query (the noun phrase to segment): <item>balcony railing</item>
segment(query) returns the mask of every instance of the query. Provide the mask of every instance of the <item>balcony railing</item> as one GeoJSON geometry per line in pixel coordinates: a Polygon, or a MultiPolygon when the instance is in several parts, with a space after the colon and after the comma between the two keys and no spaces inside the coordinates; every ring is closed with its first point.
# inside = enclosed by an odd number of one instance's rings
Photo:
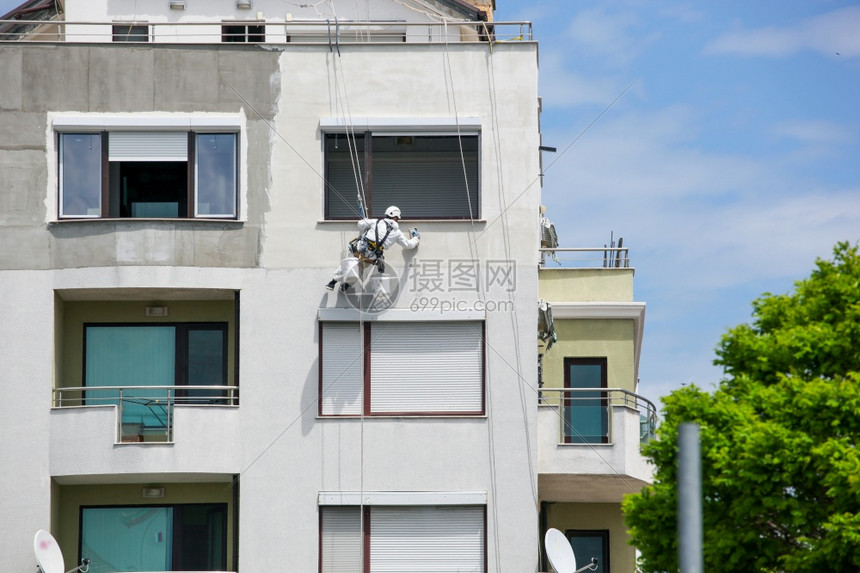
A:
{"type": "Polygon", "coordinates": [[[116,438],[118,442],[173,442],[173,422],[175,406],[238,406],[238,387],[221,385],[199,386],[164,386],[102,386],[66,387],[54,389],[54,406],[62,408],[69,407],[117,405],[117,434],[116,438]]]}
{"type": "Polygon", "coordinates": [[[234,43],[267,44],[309,43],[324,44],[334,48],[343,44],[370,43],[395,43],[500,42],[533,41],[532,24],[526,21],[500,22],[479,22],[468,20],[450,20],[446,22],[410,22],[338,20],[302,20],[267,19],[226,21],[216,20],[186,22],[100,21],[71,22],[62,20],[0,20],[0,42],[34,41],[45,42],[110,42],[192,44],[234,43]]]}
{"type": "Polygon", "coordinates": [[[630,262],[628,248],[624,247],[598,247],[564,248],[557,247],[553,248],[540,248],[540,268],[630,268],[630,262]]]}
{"type": "Polygon", "coordinates": [[[645,398],[627,390],[618,388],[594,389],[566,388],[542,388],[540,392],[540,404],[557,407],[559,422],[559,443],[570,444],[593,444],[612,443],[613,413],[616,408],[623,407],[639,412],[639,440],[642,445],[654,438],[657,420],[657,411],[655,405],[645,398]]]}

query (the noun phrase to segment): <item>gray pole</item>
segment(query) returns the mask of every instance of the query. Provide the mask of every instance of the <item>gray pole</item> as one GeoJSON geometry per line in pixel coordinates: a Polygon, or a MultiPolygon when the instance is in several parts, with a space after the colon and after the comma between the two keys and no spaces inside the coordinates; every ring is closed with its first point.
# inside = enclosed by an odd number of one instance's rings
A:
{"type": "Polygon", "coordinates": [[[701,468],[699,425],[692,423],[684,423],[679,426],[678,437],[679,452],[678,465],[678,489],[677,493],[678,503],[678,554],[681,573],[703,573],[703,534],[701,468]]]}

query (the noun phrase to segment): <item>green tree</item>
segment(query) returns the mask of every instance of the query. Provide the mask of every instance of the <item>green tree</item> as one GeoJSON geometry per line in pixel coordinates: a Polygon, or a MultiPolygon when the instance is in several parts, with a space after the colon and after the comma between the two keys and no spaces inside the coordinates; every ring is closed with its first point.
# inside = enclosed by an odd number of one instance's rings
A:
{"type": "Polygon", "coordinates": [[[690,385],[663,397],[664,413],[657,440],[648,445],[644,454],[656,465],[655,484],[626,499],[623,505],[633,544],[641,550],[644,571],[677,571],[676,500],[677,427],[684,422],[698,422],[701,437],[705,571],[797,572],[814,571],[860,571],[860,453],[857,448],[860,431],[860,257],[856,246],[838,243],[832,261],[818,260],[810,277],[796,283],[793,292],[785,295],[765,294],[753,303],[753,321],[731,329],[721,338],[715,363],[723,368],[725,377],[712,393],[690,385]]]}

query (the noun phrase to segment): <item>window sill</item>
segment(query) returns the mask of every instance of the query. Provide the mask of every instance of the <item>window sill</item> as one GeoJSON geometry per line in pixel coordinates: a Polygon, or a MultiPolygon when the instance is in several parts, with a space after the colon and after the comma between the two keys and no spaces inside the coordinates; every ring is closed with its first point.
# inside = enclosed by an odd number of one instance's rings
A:
{"type": "MultiPolygon", "coordinates": [[[[486,224],[488,220],[484,219],[439,218],[426,219],[416,218],[409,218],[405,219],[401,219],[397,222],[401,227],[413,225],[417,223],[423,224],[438,223],[459,223],[470,224],[474,223],[479,224],[486,224]]],[[[338,224],[347,223],[355,225],[359,219],[346,219],[328,220],[322,219],[317,221],[318,224],[338,224]]]]}
{"type": "Polygon", "coordinates": [[[246,219],[220,218],[154,218],[128,217],[110,218],[94,217],[92,218],[70,218],[54,219],[48,222],[48,225],[59,225],[89,223],[114,223],[123,222],[127,223],[136,222],[164,222],[183,223],[187,222],[198,223],[223,223],[241,225],[245,223],[246,219]]]}
{"type": "Polygon", "coordinates": [[[460,414],[452,413],[450,414],[417,414],[413,415],[399,414],[375,414],[362,416],[353,414],[345,415],[316,415],[317,420],[334,420],[338,421],[349,420],[367,421],[374,420],[384,420],[388,421],[395,420],[414,420],[418,419],[423,420],[454,419],[488,419],[488,414],[460,414]]]}

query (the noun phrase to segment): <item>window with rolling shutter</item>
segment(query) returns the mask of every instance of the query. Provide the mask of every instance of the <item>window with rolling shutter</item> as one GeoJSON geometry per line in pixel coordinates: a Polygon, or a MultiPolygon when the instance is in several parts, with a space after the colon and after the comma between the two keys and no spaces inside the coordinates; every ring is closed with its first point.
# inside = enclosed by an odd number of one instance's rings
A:
{"type": "Polygon", "coordinates": [[[479,134],[472,131],[459,134],[381,134],[366,132],[355,135],[341,133],[325,135],[325,166],[326,172],[325,219],[352,219],[358,216],[355,200],[360,184],[368,205],[369,217],[380,217],[388,206],[397,204],[406,219],[472,219],[480,217],[479,134]]]}
{"type": "Polygon", "coordinates": [[[321,573],[360,573],[362,560],[362,543],[361,516],[360,507],[354,506],[339,506],[321,508],[320,521],[320,566],[321,573]]]}
{"type": "Polygon", "coordinates": [[[364,506],[364,522],[369,535],[362,535],[362,508],[358,506],[321,506],[320,569],[323,573],[362,573],[367,565],[372,573],[447,572],[484,572],[486,568],[485,506],[364,506]]]}
{"type": "Polygon", "coordinates": [[[75,131],[72,127],[58,133],[59,169],[59,217],[66,218],[236,218],[238,214],[238,131],[206,132],[149,129],[137,131],[115,130],[96,132],[75,131]]]}
{"type": "Polygon", "coordinates": [[[321,349],[320,372],[320,414],[325,415],[361,415],[363,406],[363,341],[359,323],[331,323],[321,323],[320,331],[321,349]]]}
{"type": "Polygon", "coordinates": [[[375,573],[436,572],[484,572],[484,507],[441,507],[373,507],[370,513],[370,545],[369,550],[370,570],[375,573]]]}
{"type": "Polygon", "coordinates": [[[358,322],[320,322],[320,414],[324,416],[355,415],[481,415],[485,412],[484,351],[484,323],[480,321],[374,322],[365,323],[363,333],[358,322]]]}

